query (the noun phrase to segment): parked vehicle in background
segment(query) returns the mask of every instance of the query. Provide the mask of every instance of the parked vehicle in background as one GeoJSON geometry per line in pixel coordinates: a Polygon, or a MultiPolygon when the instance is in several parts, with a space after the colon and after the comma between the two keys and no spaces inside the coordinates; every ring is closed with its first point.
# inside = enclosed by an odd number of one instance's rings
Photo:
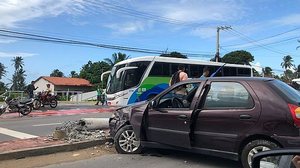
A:
{"type": "Polygon", "coordinates": [[[57,101],[58,99],[57,95],[45,95],[41,92],[38,92],[35,98],[34,97],[33,107],[35,110],[40,108],[42,106],[48,105],[52,108],[56,108],[58,103],[57,101]]]}
{"type": "Polygon", "coordinates": [[[14,99],[10,97],[5,97],[5,102],[6,104],[1,106],[0,109],[0,115],[1,115],[7,111],[12,112],[18,112],[23,115],[27,115],[32,111],[33,103],[33,99],[29,99],[22,101],[21,101],[18,99],[14,99]]]}
{"type": "MultiPolygon", "coordinates": [[[[209,69],[211,74],[224,65],[224,63],[210,62],[197,60],[176,58],[164,57],[153,57],[149,56],[145,57],[134,58],[119,62],[112,68],[107,84],[107,88],[106,92],[108,105],[117,106],[123,106],[137,102],[151,99],[167,88],[169,87],[169,81],[172,75],[172,74],[176,72],[179,64],[185,65],[187,74],[189,78],[198,78],[202,75],[203,69],[206,65],[209,69]]],[[[239,76],[252,77],[253,75],[251,66],[243,65],[230,64],[226,64],[215,76],[239,76]]],[[[102,74],[106,74],[110,72],[106,72],[102,74]]]]}
{"type": "Polygon", "coordinates": [[[143,147],[168,148],[218,156],[235,160],[240,160],[244,168],[249,168],[252,162],[253,155],[259,152],[276,148],[287,147],[300,147],[300,93],[288,85],[278,80],[269,78],[222,77],[216,78],[197,79],[180,82],[170,87],[149,101],[141,102],[116,110],[110,121],[111,136],[114,137],[116,150],[120,153],[140,153],[143,147]],[[183,87],[187,89],[187,95],[178,94],[177,89],[183,87]]]}

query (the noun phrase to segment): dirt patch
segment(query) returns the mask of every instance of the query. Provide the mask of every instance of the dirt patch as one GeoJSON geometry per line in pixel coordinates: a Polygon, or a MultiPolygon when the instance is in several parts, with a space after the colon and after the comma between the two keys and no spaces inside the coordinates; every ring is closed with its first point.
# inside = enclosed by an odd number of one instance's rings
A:
{"type": "Polygon", "coordinates": [[[88,148],[86,149],[68,152],[65,152],[47,155],[33,157],[29,157],[21,159],[2,161],[0,163],[0,167],[3,168],[9,168],[16,167],[14,168],[20,167],[25,168],[40,167],[58,163],[69,162],[86,159],[96,157],[102,156],[103,155],[112,154],[116,153],[115,149],[106,145],[99,145],[101,146],[96,146],[92,148],[88,148]]]}

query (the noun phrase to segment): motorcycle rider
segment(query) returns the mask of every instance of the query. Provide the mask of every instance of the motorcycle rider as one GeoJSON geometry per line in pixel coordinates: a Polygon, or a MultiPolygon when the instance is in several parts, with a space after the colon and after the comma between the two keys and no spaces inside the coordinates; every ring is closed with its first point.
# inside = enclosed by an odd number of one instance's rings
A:
{"type": "Polygon", "coordinates": [[[42,101],[44,102],[48,100],[48,99],[51,95],[52,89],[51,91],[50,84],[46,84],[47,88],[46,89],[43,93],[42,98],[43,100],[42,101]]]}
{"type": "Polygon", "coordinates": [[[32,81],[31,84],[28,85],[26,91],[28,92],[29,96],[29,98],[33,98],[34,96],[34,92],[33,94],[34,90],[35,90],[39,87],[35,87],[34,85],[34,81],[32,81]]]}

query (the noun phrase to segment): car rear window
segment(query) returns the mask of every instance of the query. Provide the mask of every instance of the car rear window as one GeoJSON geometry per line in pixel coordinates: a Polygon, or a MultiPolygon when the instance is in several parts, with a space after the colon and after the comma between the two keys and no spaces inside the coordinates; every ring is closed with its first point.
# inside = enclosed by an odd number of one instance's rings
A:
{"type": "Polygon", "coordinates": [[[300,92],[296,90],[287,84],[281,81],[277,80],[272,80],[271,82],[270,80],[271,86],[271,87],[275,89],[279,94],[279,95],[283,96],[286,100],[292,103],[296,103],[299,104],[300,102],[300,92]]]}

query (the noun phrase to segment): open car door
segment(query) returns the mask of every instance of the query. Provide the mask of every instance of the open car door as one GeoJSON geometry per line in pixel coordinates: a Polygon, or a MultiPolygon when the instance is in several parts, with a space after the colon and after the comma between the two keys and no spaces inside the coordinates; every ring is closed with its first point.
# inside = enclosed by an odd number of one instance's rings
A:
{"type": "Polygon", "coordinates": [[[172,88],[165,92],[159,97],[152,101],[148,112],[147,123],[147,129],[146,127],[147,137],[148,141],[156,142],[162,144],[175,146],[179,147],[190,148],[190,131],[191,118],[195,101],[197,98],[197,94],[199,94],[199,88],[201,88],[200,82],[196,82],[194,83],[184,83],[176,85],[172,88]]]}

